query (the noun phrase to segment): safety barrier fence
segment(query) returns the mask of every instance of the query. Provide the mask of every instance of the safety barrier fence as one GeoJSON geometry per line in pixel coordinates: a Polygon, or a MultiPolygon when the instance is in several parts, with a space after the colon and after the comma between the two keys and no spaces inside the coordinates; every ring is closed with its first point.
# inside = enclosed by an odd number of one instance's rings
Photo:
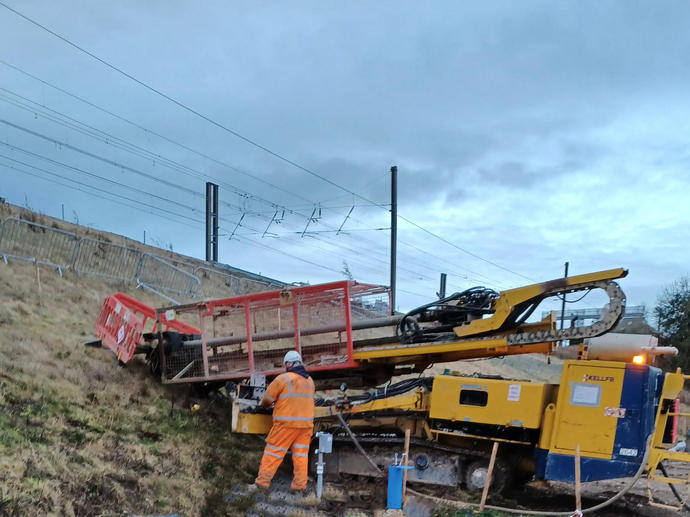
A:
{"type": "Polygon", "coordinates": [[[7,218],[0,221],[0,256],[6,264],[9,259],[28,261],[55,269],[60,275],[67,270],[72,270],[78,275],[92,276],[130,283],[186,299],[227,297],[281,288],[284,284],[245,277],[210,265],[197,265],[169,259],[128,246],[77,235],[53,226],[49,226],[19,218],[7,218]]]}

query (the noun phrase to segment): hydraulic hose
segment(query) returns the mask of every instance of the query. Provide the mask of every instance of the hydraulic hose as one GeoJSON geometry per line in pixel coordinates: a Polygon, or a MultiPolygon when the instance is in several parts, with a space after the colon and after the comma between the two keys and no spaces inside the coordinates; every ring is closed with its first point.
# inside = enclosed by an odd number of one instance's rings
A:
{"type": "Polygon", "coordinates": [[[346,422],[342,416],[342,414],[338,412],[336,414],[341,425],[345,430],[348,434],[351,440],[360,453],[363,455],[375,470],[378,473],[379,477],[383,476],[383,473],[376,463],[368,456],[346,422]]]}
{"type": "MultiPolygon", "coordinates": [[[[608,506],[620,498],[631,489],[633,485],[637,482],[643,473],[647,464],[653,434],[650,434],[647,439],[645,447],[645,452],[642,461],[638,470],[634,477],[617,493],[607,500],[594,506],[581,510],[582,513],[592,513],[608,506]]],[[[488,505],[483,506],[488,510],[494,510],[508,513],[524,515],[546,516],[571,517],[575,513],[572,511],[559,512],[549,511],[541,511],[525,510],[488,505]]],[[[407,489],[407,492],[422,497],[431,499],[443,504],[453,503],[450,501],[446,500],[407,489]]],[[[481,505],[474,503],[469,503],[459,502],[458,506],[465,508],[477,508],[481,505]]]]}

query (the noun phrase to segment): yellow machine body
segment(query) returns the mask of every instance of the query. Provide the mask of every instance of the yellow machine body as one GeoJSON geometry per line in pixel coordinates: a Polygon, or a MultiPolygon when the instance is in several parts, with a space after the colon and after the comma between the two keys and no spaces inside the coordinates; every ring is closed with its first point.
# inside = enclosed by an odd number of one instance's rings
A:
{"type": "Polygon", "coordinates": [[[551,400],[553,385],[520,381],[453,376],[443,375],[434,378],[429,415],[433,419],[476,423],[512,427],[521,427],[533,429],[540,429],[545,407],[551,400]]]}
{"type": "Polygon", "coordinates": [[[268,434],[272,425],[272,416],[271,414],[242,411],[240,401],[234,400],[232,408],[232,414],[231,431],[243,434],[268,434]]]}
{"type": "Polygon", "coordinates": [[[624,377],[627,363],[595,361],[567,361],[564,363],[560,391],[557,403],[553,429],[549,442],[549,452],[572,455],[579,443],[583,456],[611,459],[620,412],[620,404],[624,377]]]}

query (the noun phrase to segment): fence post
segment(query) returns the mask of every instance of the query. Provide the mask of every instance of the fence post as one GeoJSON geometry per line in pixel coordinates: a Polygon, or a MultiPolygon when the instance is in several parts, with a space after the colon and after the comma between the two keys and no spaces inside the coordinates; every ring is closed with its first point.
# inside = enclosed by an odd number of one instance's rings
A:
{"type": "Polygon", "coordinates": [[[71,263],[69,266],[72,270],[76,272],[76,267],[79,253],[81,245],[83,238],[79,238],[75,243],[72,259],[71,263]]]}
{"type": "Polygon", "coordinates": [[[147,255],[146,253],[142,253],[142,254],[139,260],[137,267],[135,271],[134,278],[135,281],[138,282],[143,266],[143,264],[147,255]]]}
{"type": "Polygon", "coordinates": [[[40,275],[40,271],[39,267],[38,262],[35,258],[34,261],[37,285],[38,301],[38,305],[42,307],[42,297],[40,275]]]}

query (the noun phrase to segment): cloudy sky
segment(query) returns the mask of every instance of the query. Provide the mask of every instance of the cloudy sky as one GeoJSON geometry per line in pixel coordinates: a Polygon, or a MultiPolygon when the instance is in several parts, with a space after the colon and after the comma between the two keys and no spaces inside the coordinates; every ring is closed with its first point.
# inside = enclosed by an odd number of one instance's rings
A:
{"type": "Polygon", "coordinates": [[[654,304],[663,286],[688,273],[688,187],[690,183],[690,31],[690,4],[683,2],[536,2],[298,2],[66,1],[1,1],[124,71],[232,131],[222,129],[155,94],[0,5],[0,197],[58,217],[63,203],[67,219],[142,240],[145,230],[148,240],[198,258],[204,255],[204,181],[220,184],[221,233],[220,258],[223,262],[286,281],[319,282],[342,278],[345,263],[356,280],[388,284],[390,165],[399,167],[399,307],[410,308],[433,298],[441,271],[449,274],[449,292],[480,284],[502,289],[561,276],[564,261],[570,261],[572,274],[623,266],[631,273],[622,283],[630,304],[654,304]],[[300,166],[295,166],[237,137],[237,133],[300,166]]]}

